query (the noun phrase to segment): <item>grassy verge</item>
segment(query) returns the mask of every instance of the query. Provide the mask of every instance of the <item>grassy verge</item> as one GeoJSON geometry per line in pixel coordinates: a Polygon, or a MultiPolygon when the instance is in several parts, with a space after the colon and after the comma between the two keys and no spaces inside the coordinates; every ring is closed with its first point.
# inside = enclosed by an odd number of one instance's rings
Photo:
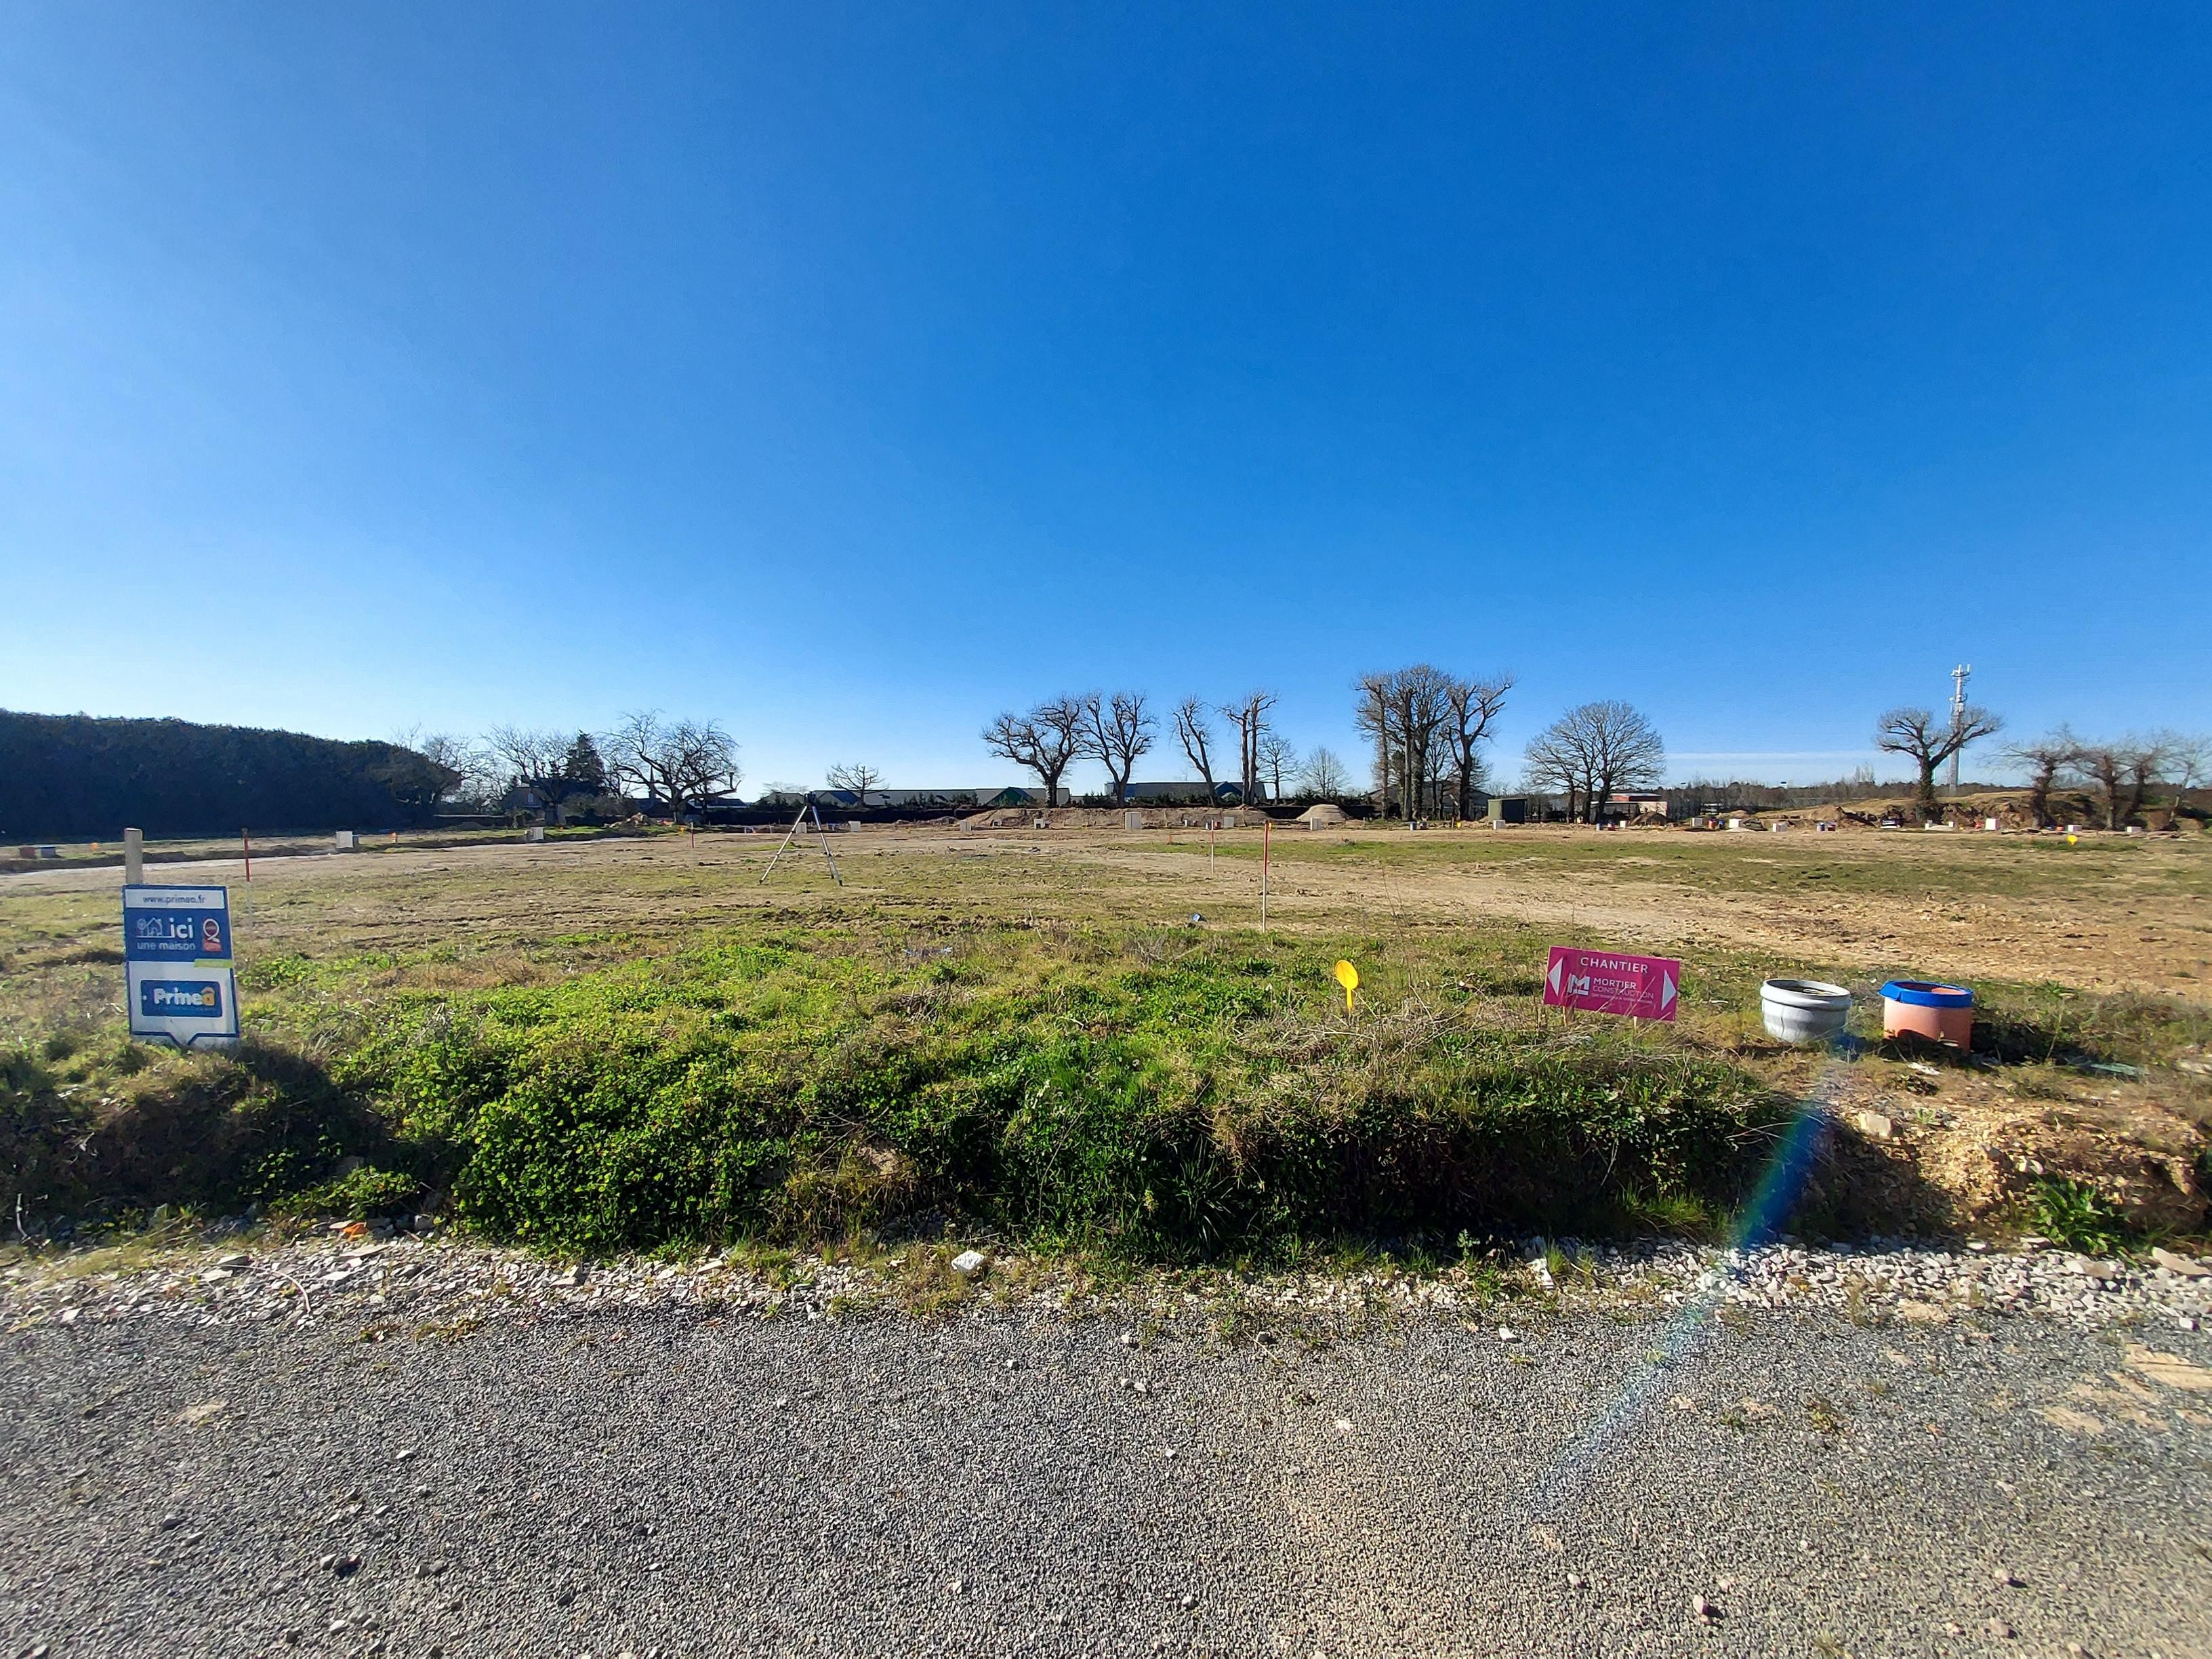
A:
{"type": "Polygon", "coordinates": [[[997,926],[918,936],[764,927],[751,938],[640,956],[629,941],[584,935],[553,943],[539,957],[276,958],[248,970],[252,1042],[233,1055],[167,1056],[102,1033],[17,1044],[0,1064],[15,1184],[35,1213],[114,1205],[398,1207],[431,1190],[495,1234],[588,1250],[747,1236],[804,1240],[934,1219],[1147,1261],[1284,1255],[1341,1236],[1449,1239],[1464,1231],[1706,1224],[1740,1197],[1792,1109],[1722,1047],[1540,1018],[1530,1006],[1534,945],[1517,938],[1419,945],[997,926]],[[1340,951],[1361,956],[1370,993],[1348,1018],[1326,971],[1340,951]]]}
{"type": "MultiPolygon", "coordinates": [[[[1679,1028],[1546,1016],[1534,1004],[1544,938],[1522,927],[1271,936],[1099,922],[896,921],[881,912],[829,921],[752,913],[668,939],[624,927],[388,951],[259,955],[240,970],[251,1042],[231,1055],[179,1056],[131,1044],[77,991],[117,969],[64,926],[25,939],[9,979],[53,1017],[0,1046],[0,1205],[36,1221],[185,1206],[214,1212],[381,1214],[435,1200],[494,1236],[591,1252],[746,1238],[795,1243],[957,1229],[1128,1261],[1290,1260],[1355,1241],[1448,1249],[1461,1235],[1716,1231],[1743,1203],[1792,1117],[1814,1061],[1768,1042],[1757,1029],[1758,964],[1717,955],[1691,969],[1679,1028]],[[1348,1016],[1328,968],[1340,955],[1360,964],[1362,999],[1348,1016]]],[[[2212,1036],[2205,1010],[2169,999],[1985,984],[1977,1045],[2008,1061],[2154,1065],[2212,1036]]]]}

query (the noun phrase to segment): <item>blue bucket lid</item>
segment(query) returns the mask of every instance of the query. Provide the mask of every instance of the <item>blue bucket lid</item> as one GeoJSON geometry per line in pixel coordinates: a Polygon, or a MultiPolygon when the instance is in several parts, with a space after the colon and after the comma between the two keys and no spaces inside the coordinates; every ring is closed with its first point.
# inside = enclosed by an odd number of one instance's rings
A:
{"type": "Polygon", "coordinates": [[[1926,981],[1892,981],[1882,985],[1881,994],[1885,999],[1905,1005],[1940,1008],[1972,1008],[1974,1005],[1974,995],[1970,988],[1926,981]]]}

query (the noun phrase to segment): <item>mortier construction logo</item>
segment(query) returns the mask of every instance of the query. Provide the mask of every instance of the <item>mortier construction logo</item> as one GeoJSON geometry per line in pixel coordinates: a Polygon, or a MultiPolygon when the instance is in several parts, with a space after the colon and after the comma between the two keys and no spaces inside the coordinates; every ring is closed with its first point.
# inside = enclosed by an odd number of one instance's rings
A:
{"type": "Polygon", "coordinates": [[[1672,1021],[1676,1016],[1681,963],[1674,959],[1552,947],[1542,996],[1544,1005],[1646,1018],[1672,1021]]]}

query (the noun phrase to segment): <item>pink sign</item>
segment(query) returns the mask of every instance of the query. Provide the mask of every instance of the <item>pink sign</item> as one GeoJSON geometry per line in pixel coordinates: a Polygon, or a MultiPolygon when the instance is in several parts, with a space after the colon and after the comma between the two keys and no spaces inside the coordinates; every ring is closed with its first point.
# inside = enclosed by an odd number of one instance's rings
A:
{"type": "Polygon", "coordinates": [[[1675,1019],[1681,967],[1678,960],[1553,946],[1542,996],[1544,1005],[1668,1021],[1675,1019]]]}

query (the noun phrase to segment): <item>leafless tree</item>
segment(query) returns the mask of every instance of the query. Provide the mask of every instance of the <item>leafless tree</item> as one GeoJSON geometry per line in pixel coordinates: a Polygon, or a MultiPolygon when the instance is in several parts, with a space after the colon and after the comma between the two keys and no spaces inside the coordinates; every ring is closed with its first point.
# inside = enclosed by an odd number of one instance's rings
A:
{"type": "Polygon", "coordinates": [[[1395,788],[1400,815],[1409,821],[1422,816],[1431,793],[1427,787],[1439,772],[1437,738],[1445,717],[1444,691],[1450,678],[1429,664],[1417,664],[1407,668],[1360,677],[1355,723],[1376,744],[1377,793],[1387,808],[1395,788]]]}
{"type": "Polygon", "coordinates": [[[2106,830],[2118,830],[2132,820],[2166,757],[2158,738],[2129,735],[2112,742],[2081,744],[2075,753],[2075,764],[2103,796],[2106,830]]]}
{"type": "Polygon", "coordinates": [[[1060,776],[1080,752],[1085,712],[1081,698],[1061,696],[1042,702],[1025,714],[1004,713],[986,727],[981,737],[990,752],[1035,773],[1043,787],[1046,805],[1057,805],[1060,776]]]}
{"type": "Polygon", "coordinates": [[[1221,705],[1217,711],[1237,727],[1238,732],[1240,785],[1243,801],[1255,804],[1259,795],[1259,744],[1267,729],[1266,715],[1278,700],[1273,692],[1255,690],[1235,704],[1221,705]]]}
{"type": "Polygon", "coordinates": [[[1306,758],[1300,776],[1303,789],[1309,794],[1324,799],[1338,799],[1349,793],[1352,781],[1343,762],[1325,746],[1316,746],[1306,758]]]}
{"type": "Polygon", "coordinates": [[[1480,748],[1516,680],[1510,672],[1486,679],[1468,680],[1447,676],[1442,688],[1444,715],[1441,726],[1454,778],[1456,816],[1463,820],[1472,816],[1472,792],[1481,774],[1480,748]]]}
{"type": "Polygon", "coordinates": [[[1967,705],[1953,719],[1941,718],[1924,708],[1906,707],[1890,709],[1879,719],[1875,735],[1879,749],[1911,757],[1918,768],[1915,806],[1923,823],[1933,822],[1936,816],[1935,775],[1938,768],[1968,744],[2002,730],[2002,717],[1978,705],[1967,705]]]}
{"type": "Polygon", "coordinates": [[[1191,696],[1177,705],[1173,714],[1178,739],[1189,763],[1200,776],[1209,805],[1216,799],[1216,787],[1210,749],[1212,737],[1206,706],[1198,698],[1191,696]]]}
{"type": "Polygon", "coordinates": [[[1079,740],[1079,753],[1100,761],[1109,775],[1112,799],[1118,803],[1125,799],[1137,761],[1152,748],[1158,727],[1157,720],[1147,711],[1146,694],[1117,692],[1107,699],[1094,692],[1081,699],[1084,720],[1079,740]]]}
{"type": "Polygon", "coordinates": [[[1530,743],[1525,760],[1532,775],[1564,781],[1570,797],[1570,817],[1578,803],[1583,818],[1591,823],[1601,822],[1605,805],[1616,789],[1655,787],[1663,777],[1666,750],[1659,733],[1645,716],[1626,702],[1609,700],[1587,702],[1566,712],[1530,743]]]}
{"type": "Polygon", "coordinates": [[[868,793],[882,786],[882,775],[879,770],[864,763],[854,763],[849,764],[834,765],[828,769],[825,780],[831,787],[851,792],[863,809],[868,805],[868,793]]]}
{"type": "Polygon", "coordinates": [[[1523,765],[1524,787],[1533,794],[1558,793],[1563,797],[1569,821],[1579,819],[1584,775],[1580,756],[1559,734],[1549,730],[1530,739],[1524,750],[1523,765]]]}
{"type": "Polygon", "coordinates": [[[2187,805],[2189,793],[2212,776],[2212,735],[2168,731],[2160,735],[2160,743],[2166,757],[2161,777],[2174,791],[2174,805],[2177,811],[2187,805]]]}
{"type": "Polygon", "coordinates": [[[2006,751],[2008,757],[2027,769],[2029,775],[2029,807],[2039,828],[2051,827],[2054,821],[2050,804],[2051,794],[2061,776],[2074,767],[2081,752],[2081,744],[2063,724],[2051,732],[2039,738],[2014,744],[2006,751]]]}
{"type": "Polygon", "coordinates": [[[1278,732],[1271,730],[1262,734],[1258,748],[1256,774],[1267,781],[1270,798],[1279,800],[1284,798],[1284,785],[1286,775],[1294,775],[1298,769],[1300,758],[1296,746],[1278,732]]]}
{"type": "Polygon", "coordinates": [[[715,795],[734,789],[744,775],[737,759],[737,744],[716,722],[691,720],[669,721],[658,711],[635,711],[624,714],[616,728],[605,735],[600,744],[610,779],[635,787],[668,804],[671,817],[678,818],[715,795]]]}
{"type": "Polygon", "coordinates": [[[1391,801],[1393,772],[1389,676],[1367,673],[1355,683],[1358,699],[1355,708],[1355,726],[1369,740],[1371,749],[1371,791],[1378,808],[1387,811],[1391,801]]]}
{"type": "Polygon", "coordinates": [[[501,725],[485,734],[485,747],[507,775],[507,782],[532,791],[554,823],[565,823],[568,799],[581,790],[566,775],[572,737],[556,729],[501,725]]]}
{"type": "Polygon", "coordinates": [[[453,775],[439,799],[477,804],[498,787],[488,775],[494,763],[490,757],[471,742],[455,734],[441,732],[419,732],[419,728],[410,728],[404,744],[423,757],[432,766],[453,775]]]}
{"type": "Polygon", "coordinates": [[[467,781],[464,769],[448,763],[451,751],[438,733],[425,738],[418,724],[397,731],[384,743],[382,757],[370,767],[370,775],[387,788],[394,799],[417,814],[430,815],[467,781]],[[434,756],[425,745],[439,749],[434,756]]]}

